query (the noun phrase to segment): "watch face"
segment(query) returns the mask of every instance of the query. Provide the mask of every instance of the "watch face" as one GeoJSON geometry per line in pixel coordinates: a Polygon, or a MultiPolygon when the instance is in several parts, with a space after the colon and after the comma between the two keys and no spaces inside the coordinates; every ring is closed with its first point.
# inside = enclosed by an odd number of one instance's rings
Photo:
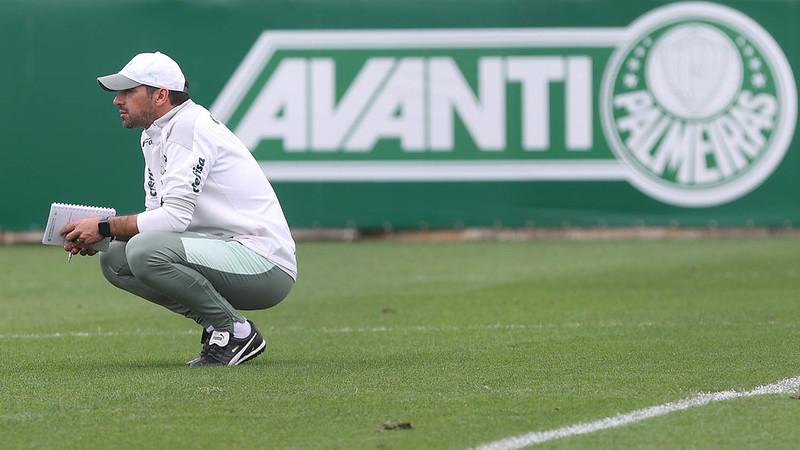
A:
{"type": "Polygon", "coordinates": [[[108,218],[103,218],[98,224],[98,231],[102,236],[106,237],[110,237],[111,235],[110,229],[110,225],[108,222],[108,218]]]}

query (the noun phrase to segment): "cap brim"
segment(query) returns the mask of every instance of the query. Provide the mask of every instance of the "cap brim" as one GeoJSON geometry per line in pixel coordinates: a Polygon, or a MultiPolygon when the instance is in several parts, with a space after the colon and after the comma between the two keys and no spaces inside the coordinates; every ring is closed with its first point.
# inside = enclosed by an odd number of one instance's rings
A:
{"type": "Polygon", "coordinates": [[[98,83],[104,90],[113,92],[114,91],[120,91],[134,88],[141,85],[141,84],[118,73],[97,78],[98,83]]]}

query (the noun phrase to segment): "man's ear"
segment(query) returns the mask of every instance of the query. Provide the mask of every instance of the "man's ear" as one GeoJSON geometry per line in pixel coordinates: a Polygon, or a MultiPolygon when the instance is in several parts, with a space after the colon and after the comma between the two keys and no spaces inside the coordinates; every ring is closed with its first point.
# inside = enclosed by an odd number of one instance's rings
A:
{"type": "Polygon", "coordinates": [[[155,98],[157,107],[158,106],[160,106],[166,104],[164,103],[169,103],[169,90],[165,88],[160,88],[157,92],[155,98]]]}

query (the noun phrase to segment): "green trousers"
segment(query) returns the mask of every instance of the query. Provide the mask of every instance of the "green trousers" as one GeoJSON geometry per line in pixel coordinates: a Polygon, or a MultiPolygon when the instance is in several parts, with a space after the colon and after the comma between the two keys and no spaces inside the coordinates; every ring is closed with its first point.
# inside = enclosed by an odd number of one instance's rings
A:
{"type": "Polygon", "coordinates": [[[287,296],[294,283],[292,277],[265,258],[233,240],[198,233],[146,232],[135,236],[128,241],[112,241],[107,252],[100,252],[101,270],[108,281],[120,288],[193,320],[204,327],[213,326],[215,330],[233,332],[233,321],[242,322],[246,320],[239,310],[260,310],[275,306],[287,296]]]}

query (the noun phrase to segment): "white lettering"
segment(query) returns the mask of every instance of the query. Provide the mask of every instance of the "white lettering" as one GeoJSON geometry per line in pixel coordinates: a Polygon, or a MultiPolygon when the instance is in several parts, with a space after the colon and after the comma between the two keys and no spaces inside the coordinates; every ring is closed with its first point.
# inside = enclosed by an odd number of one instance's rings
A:
{"type": "Polygon", "coordinates": [[[654,106],[652,97],[645,91],[636,91],[615,97],[614,102],[616,107],[625,109],[632,114],[618,119],[617,126],[620,131],[629,133],[625,143],[635,154],[645,157],[644,153],[648,152],[655,143],[654,140],[662,134],[668,123],[660,110],[654,106]]]}
{"type": "Polygon", "coordinates": [[[371,150],[380,138],[399,138],[404,151],[424,151],[424,110],[423,91],[424,77],[423,60],[419,58],[406,58],[399,60],[389,78],[372,103],[368,108],[364,117],[356,127],[345,145],[345,151],[356,152],[366,152],[371,150]]]}
{"type": "Polygon", "coordinates": [[[479,63],[479,82],[477,99],[452,58],[438,57],[429,60],[430,83],[429,109],[430,113],[430,148],[435,151],[451,151],[454,146],[454,114],[458,114],[479,149],[486,151],[497,151],[504,150],[506,145],[506,117],[505,84],[502,71],[502,59],[493,57],[480,58],[479,63]]]}
{"type": "Polygon", "coordinates": [[[694,180],[678,180],[679,182],[688,184],[692,181],[697,184],[709,183],[716,181],[721,177],[710,168],[711,165],[708,156],[714,154],[714,147],[708,138],[708,125],[701,125],[698,132],[695,134],[694,165],[694,180]]]}
{"type": "Polygon", "coordinates": [[[307,65],[305,59],[299,58],[287,58],[282,60],[238,125],[235,132],[249,149],[254,149],[263,139],[283,139],[285,151],[303,151],[307,149],[306,106],[306,79],[307,65]]]}
{"type": "Polygon", "coordinates": [[[676,179],[687,180],[691,178],[689,161],[693,146],[694,137],[697,133],[697,127],[694,123],[683,124],[678,121],[674,121],[671,125],[666,135],[656,150],[653,158],[649,167],[656,175],[665,175],[667,172],[676,173],[676,179]]]}
{"type": "Polygon", "coordinates": [[[741,170],[748,164],[748,160],[745,155],[757,153],[758,149],[746,138],[741,129],[730,116],[725,115],[716,120],[712,137],[715,141],[715,145],[723,149],[730,163],[730,172],[741,170]]]}
{"type": "Polygon", "coordinates": [[[549,148],[550,136],[550,122],[549,118],[550,102],[550,82],[563,80],[565,72],[563,58],[554,56],[550,57],[509,57],[507,61],[507,77],[509,81],[521,82],[522,88],[522,132],[523,149],[530,151],[541,151],[549,148]]]}
{"type": "Polygon", "coordinates": [[[336,151],[342,146],[345,138],[354,126],[359,115],[363,111],[370,100],[375,94],[395,63],[394,58],[371,58],[360,71],[337,105],[335,101],[336,94],[335,90],[336,80],[334,72],[335,66],[333,60],[328,58],[316,58],[311,60],[311,110],[312,148],[316,151],[336,151]]]}
{"type": "Polygon", "coordinates": [[[674,176],[676,182],[683,184],[703,184],[714,183],[731,176],[744,169],[758,154],[766,139],[764,132],[774,127],[775,99],[768,95],[760,95],[754,98],[749,92],[744,92],[728,113],[706,122],[688,122],[677,120],[665,114],[655,105],[652,97],[644,90],[619,95],[614,98],[615,108],[623,110],[616,122],[620,133],[627,133],[625,144],[638,161],[658,176],[670,179],[674,176]]]}
{"type": "Polygon", "coordinates": [[[578,57],[568,57],[566,63],[567,70],[565,82],[566,96],[565,118],[566,126],[566,147],[570,150],[586,151],[591,149],[593,145],[593,115],[591,58],[584,56],[578,57]]]}
{"type": "Polygon", "coordinates": [[[281,140],[286,152],[370,152],[381,139],[397,139],[403,152],[450,152],[456,147],[457,118],[478,151],[492,152],[505,151],[507,144],[507,83],[519,83],[521,91],[521,134],[523,149],[527,151],[544,151],[551,148],[551,106],[550,92],[553,83],[562,83],[564,88],[564,141],[567,151],[587,151],[593,147],[593,111],[591,58],[584,56],[516,56],[508,57],[487,56],[478,59],[475,83],[468,81],[454,59],[450,57],[369,58],[345,89],[341,88],[342,80],[337,80],[336,61],[332,58],[283,58],[234,129],[248,147],[255,149],[263,139],[281,140]]]}
{"type": "Polygon", "coordinates": [[[730,113],[733,118],[738,122],[748,139],[753,145],[749,147],[753,152],[747,153],[750,158],[754,158],[758,149],[763,146],[766,140],[763,131],[772,129],[775,122],[775,115],[777,107],[777,102],[775,98],[767,94],[760,94],[753,98],[752,93],[748,91],[744,91],[740,96],[736,105],[731,108],[730,113]]]}

